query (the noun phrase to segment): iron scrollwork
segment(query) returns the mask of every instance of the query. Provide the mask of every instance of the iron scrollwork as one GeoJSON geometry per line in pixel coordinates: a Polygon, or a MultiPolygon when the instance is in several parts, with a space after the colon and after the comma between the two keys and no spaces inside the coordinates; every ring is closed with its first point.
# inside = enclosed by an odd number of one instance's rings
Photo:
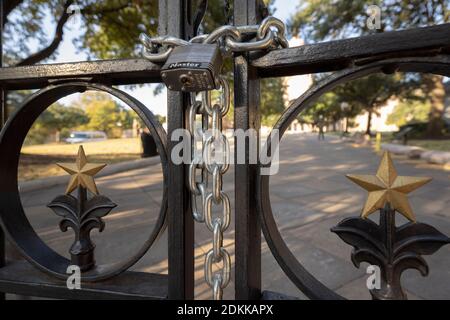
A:
{"type": "MultiPolygon", "coordinates": [[[[103,231],[105,227],[105,223],[102,218],[108,214],[117,205],[108,198],[104,196],[95,196],[89,200],[85,198],[81,201],[71,195],[60,195],[47,205],[59,216],[63,218],[59,225],[61,230],[65,232],[70,228],[75,232],[75,239],[70,249],[71,259],[71,263],[80,267],[80,271],[86,271],[92,268],[95,264],[94,253],[95,245],[92,241],[90,235],[91,230],[95,228],[99,229],[99,233],[103,231]]],[[[83,189],[80,194],[84,193],[83,189]]]]}
{"type": "MultiPolygon", "coordinates": [[[[314,85],[303,94],[291,103],[281,116],[273,128],[281,139],[292,122],[317,99],[323,94],[333,89],[340,84],[378,72],[387,73],[393,70],[400,72],[414,72],[431,73],[450,76],[450,58],[446,55],[438,55],[433,57],[408,57],[380,60],[359,66],[353,66],[333,74],[314,85]]],[[[331,299],[335,300],[344,298],[326,286],[310,273],[293,254],[283,239],[278,228],[272,212],[270,197],[270,175],[260,175],[257,192],[258,202],[258,208],[261,218],[261,223],[264,236],[271,251],[280,266],[293,283],[307,296],[312,299],[331,299]]],[[[432,235],[439,237],[437,233],[423,224],[417,224],[398,230],[398,237],[404,233],[411,233],[418,232],[422,235],[418,243],[424,244],[422,240],[432,235]]],[[[268,137],[261,153],[263,155],[272,154],[272,138],[274,131],[268,137]]],[[[428,248],[428,251],[416,250],[411,246],[401,252],[414,252],[419,255],[417,259],[421,259],[420,254],[431,254],[432,250],[428,248]]],[[[400,266],[403,268],[418,265],[405,258],[400,266]]],[[[381,297],[384,293],[380,291],[375,294],[381,297]]],[[[270,167],[271,162],[264,166],[270,167]]],[[[410,241],[417,238],[407,238],[410,241]]],[[[436,239],[431,241],[436,244],[436,239]]],[[[444,239],[440,238],[439,243],[444,239]]]]}
{"type": "Polygon", "coordinates": [[[361,262],[366,262],[380,267],[381,274],[380,288],[369,289],[374,300],[406,299],[407,295],[402,288],[400,280],[403,272],[408,269],[416,269],[424,276],[428,276],[429,270],[428,263],[420,256],[433,254],[442,246],[450,243],[450,239],[433,227],[427,224],[410,222],[399,227],[395,227],[395,211],[388,203],[380,212],[380,220],[379,225],[368,219],[357,217],[346,218],[330,230],[335,233],[345,242],[354,247],[351,256],[351,260],[358,269],[361,262]]]}
{"type": "MultiPolygon", "coordinates": [[[[47,107],[61,98],[70,94],[90,90],[102,91],[110,94],[121,100],[135,111],[149,129],[154,138],[160,155],[164,181],[163,197],[158,218],[153,229],[141,247],[128,258],[114,264],[89,266],[88,270],[82,273],[82,281],[92,282],[104,280],[118,275],[128,269],[140,259],[163,233],[166,227],[168,161],[166,151],[166,134],[160,123],[149,109],[137,100],[124,92],[108,86],[79,80],[71,80],[53,84],[32,94],[9,120],[0,135],[0,149],[9,151],[7,155],[0,157],[0,171],[3,180],[0,186],[0,223],[2,228],[10,241],[26,259],[40,270],[57,278],[64,279],[68,278],[67,269],[73,262],[60,255],[48,246],[36,233],[26,216],[20,198],[17,176],[21,145],[33,123],[37,118],[47,107]]],[[[58,211],[68,219],[71,214],[61,212],[61,206],[66,204],[66,210],[73,211],[73,200],[58,198],[59,204],[53,203],[52,207],[59,206],[58,211]]],[[[112,203],[103,199],[97,199],[92,202],[87,202],[84,212],[100,205],[99,201],[108,207],[112,207],[112,203]]],[[[96,209],[89,215],[96,220],[105,213],[104,209],[96,209]]],[[[82,231],[86,231],[93,226],[86,222],[82,231]]],[[[63,229],[69,224],[63,223],[63,229]]],[[[97,221],[96,224],[101,226],[101,222],[97,221]]],[[[83,218],[79,221],[89,221],[83,218]]]]}
{"type": "Polygon", "coordinates": [[[90,234],[95,227],[101,232],[105,229],[105,223],[102,218],[108,214],[117,205],[105,196],[99,194],[97,187],[94,180],[94,175],[106,166],[106,164],[94,164],[88,163],[83,146],[80,146],[75,164],[57,164],[72,176],[65,194],[58,196],[52,201],[47,206],[53,210],[57,215],[63,218],[59,224],[61,231],[65,232],[70,228],[74,231],[75,239],[69,251],[71,255],[71,263],[80,267],[80,270],[84,272],[89,270],[94,267],[95,263],[94,253],[95,245],[91,239],[90,234]],[[77,189],[78,193],[78,198],[74,197],[70,193],[77,189]],[[88,191],[94,195],[88,199],[88,191]]]}
{"type": "Polygon", "coordinates": [[[360,218],[346,218],[330,231],[335,233],[344,241],[354,247],[351,257],[355,266],[359,267],[360,263],[365,261],[380,268],[379,287],[369,288],[373,298],[377,300],[407,299],[407,297],[401,286],[401,274],[408,269],[416,269],[424,276],[428,275],[429,269],[427,263],[421,256],[433,254],[443,245],[450,243],[450,239],[431,226],[423,223],[416,223],[416,218],[407,198],[407,194],[430,182],[431,178],[418,177],[398,176],[393,162],[389,152],[385,152],[382,159],[376,175],[346,175],[349,179],[368,191],[368,197],[360,218]],[[395,222],[395,216],[396,212],[411,221],[397,228],[395,222]],[[380,211],[380,221],[379,225],[367,219],[367,217],[378,210],[380,211]]]}

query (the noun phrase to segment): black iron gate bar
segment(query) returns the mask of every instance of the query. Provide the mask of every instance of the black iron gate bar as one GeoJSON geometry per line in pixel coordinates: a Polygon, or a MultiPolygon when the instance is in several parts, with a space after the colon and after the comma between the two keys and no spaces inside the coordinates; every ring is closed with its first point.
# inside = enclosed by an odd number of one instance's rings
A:
{"type": "MultiPolygon", "coordinates": [[[[330,78],[330,84],[339,77],[344,78],[352,73],[405,71],[430,72],[450,76],[450,23],[437,26],[377,34],[350,39],[326,42],[293,48],[277,50],[266,54],[239,54],[234,57],[235,99],[235,129],[260,129],[259,94],[259,78],[275,77],[344,70],[330,78]]],[[[86,285],[86,290],[68,291],[63,282],[49,278],[25,263],[9,264],[5,266],[4,235],[0,231],[0,291],[28,295],[64,298],[121,298],[194,299],[194,228],[186,182],[186,165],[175,165],[169,161],[168,189],[169,277],[128,271],[107,281],[86,285]]],[[[235,244],[235,293],[237,299],[257,299],[274,297],[269,294],[261,294],[261,230],[260,217],[262,217],[267,240],[274,243],[275,253],[282,268],[299,287],[311,291],[309,295],[314,298],[339,298],[312,282],[301,266],[277,240],[277,232],[267,219],[270,203],[262,203],[261,194],[268,191],[268,179],[258,177],[258,165],[240,164],[235,166],[235,217],[236,221],[235,244]]],[[[6,90],[39,89],[57,83],[75,81],[109,86],[126,84],[161,83],[160,66],[143,59],[121,59],[112,60],[0,68],[1,126],[8,115],[3,97],[6,90]]],[[[195,36],[192,4],[190,0],[159,0],[159,35],[168,34],[185,39],[195,36]]],[[[256,24],[262,20],[265,11],[261,0],[235,0],[234,5],[234,24],[239,25],[256,24]]],[[[173,130],[184,127],[188,96],[181,93],[168,91],[168,136],[173,130]]],[[[331,86],[317,87],[302,99],[298,99],[284,115],[280,122],[282,127],[300,111],[305,101],[327,90],[331,86]]],[[[167,155],[176,143],[169,140],[167,155]]],[[[5,186],[0,186],[0,192],[5,192],[5,186]]],[[[4,16],[0,6],[0,17],[4,16]]],[[[0,215],[3,209],[0,202],[0,215]]]]}
{"type": "MultiPolygon", "coordinates": [[[[169,254],[169,299],[194,299],[194,221],[190,210],[189,195],[186,182],[187,172],[187,166],[183,164],[176,165],[170,161],[169,168],[169,187],[168,226],[169,238],[168,242],[169,254]]],[[[159,4],[161,9],[160,16],[160,21],[166,30],[159,29],[160,34],[169,34],[184,39],[188,39],[194,36],[193,18],[187,15],[192,14],[190,1],[160,0],[159,4]]],[[[169,137],[174,130],[184,127],[189,97],[186,93],[169,91],[167,95],[168,103],[168,133],[169,137]]],[[[178,141],[170,139],[168,147],[169,154],[178,141]]]]}
{"type": "MultiPolygon", "coordinates": [[[[259,299],[261,292],[261,229],[256,208],[256,191],[258,172],[257,165],[250,165],[249,154],[250,143],[246,142],[245,149],[245,164],[238,164],[236,153],[235,158],[235,234],[235,243],[239,243],[235,248],[235,299],[259,299]]],[[[234,71],[234,90],[235,94],[234,101],[235,110],[234,119],[234,129],[254,129],[259,133],[260,123],[260,83],[255,68],[249,64],[249,53],[235,56],[234,71]]],[[[234,1],[234,24],[242,25],[258,24],[262,19],[261,1],[234,1]]],[[[259,152],[259,135],[255,140],[258,144],[257,148],[259,152]]]]}
{"type": "MultiPolygon", "coordinates": [[[[262,78],[287,76],[336,71],[344,69],[354,65],[361,65],[369,62],[391,58],[412,57],[431,57],[439,55],[448,55],[450,51],[450,24],[446,24],[401,31],[395,31],[349,39],[331,41],[272,51],[260,57],[254,57],[250,59],[249,65],[255,68],[258,77],[262,78]]],[[[159,65],[142,58],[136,58],[50,64],[2,68],[0,75],[0,86],[8,90],[38,89],[47,86],[51,81],[69,79],[77,79],[81,78],[110,85],[118,85],[152,83],[158,83],[162,82],[159,65]]]]}
{"type": "MultiPolygon", "coordinates": [[[[5,90],[4,86],[0,86],[0,132],[7,118],[6,110],[7,110],[5,99],[4,100],[5,94],[5,90]]],[[[0,268],[4,267],[6,262],[6,255],[5,236],[2,228],[0,226],[0,268]]],[[[3,21],[3,1],[0,1],[0,68],[4,67],[3,66],[3,21]]],[[[5,300],[5,293],[0,291],[0,300],[5,300]]]]}

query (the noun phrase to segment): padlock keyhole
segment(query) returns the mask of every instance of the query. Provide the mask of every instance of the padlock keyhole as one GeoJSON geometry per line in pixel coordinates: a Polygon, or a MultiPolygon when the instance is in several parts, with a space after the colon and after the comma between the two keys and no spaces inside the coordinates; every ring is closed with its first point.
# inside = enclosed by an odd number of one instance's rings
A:
{"type": "Polygon", "coordinates": [[[193,82],[193,78],[190,76],[185,74],[180,76],[180,81],[183,86],[191,86],[193,82]]]}

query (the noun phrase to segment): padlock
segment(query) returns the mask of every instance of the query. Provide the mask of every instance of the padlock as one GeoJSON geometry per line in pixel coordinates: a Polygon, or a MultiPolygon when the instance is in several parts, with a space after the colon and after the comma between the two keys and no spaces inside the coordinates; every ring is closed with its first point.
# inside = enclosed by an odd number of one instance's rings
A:
{"type": "Polygon", "coordinates": [[[170,90],[178,91],[195,92],[205,91],[214,89],[219,86],[218,79],[223,63],[223,57],[217,44],[191,44],[189,45],[175,47],[161,70],[161,76],[164,82],[170,90]]]}

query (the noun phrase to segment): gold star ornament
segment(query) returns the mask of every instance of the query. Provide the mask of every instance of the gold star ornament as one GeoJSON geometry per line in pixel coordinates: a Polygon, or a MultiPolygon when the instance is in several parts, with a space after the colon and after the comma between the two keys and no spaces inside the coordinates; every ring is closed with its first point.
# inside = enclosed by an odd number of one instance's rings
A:
{"type": "Polygon", "coordinates": [[[388,202],[393,210],[394,209],[412,222],[416,222],[414,214],[407,198],[407,194],[417,189],[430,181],[432,178],[420,177],[398,176],[389,152],[385,152],[378,169],[376,175],[346,175],[349,179],[369,192],[367,200],[361,214],[362,218],[366,218],[371,214],[384,207],[388,202]]]}
{"type": "Polygon", "coordinates": [[[99,193],[93,177],[101,170],[107,165],[105,164],[92,164],[87,162],[87,159],[84,151],[83,146],[79,146],[78,155],[75,163],[62,163],[57,165],[71,175],[71,178],[68,186],[66,190],[66,194],[69,194],[73,191],[80,186],[87,189],[94,194],[98,195],[99,193]]]}

